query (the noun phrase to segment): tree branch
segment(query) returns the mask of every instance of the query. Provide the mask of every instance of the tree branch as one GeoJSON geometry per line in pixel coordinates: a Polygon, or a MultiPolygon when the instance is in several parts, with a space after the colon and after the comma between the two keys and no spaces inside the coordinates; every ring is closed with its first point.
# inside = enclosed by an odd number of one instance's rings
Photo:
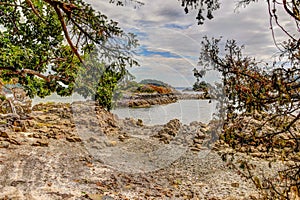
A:
{"type": "Polygon", "coordinates": [[[68,79],[67,78],[63,78],[59,76],[55,75],[45,75],[37,71],[30,69],[16,69],[12,67],[0,67],[0,71],[3,70],[8,70],[10,71],[9,74],[21,75],[26,76],[28,74],[34,75],[45,80],[46,82],[50,82],[54,80],[59,80],[68,81],[68,79]]]}
{"type": "Polygon", "coordinates": [[[40,20],[46,24],[45,20],[43,19],[37,10],[34,6],[32,2],[30,1],[32,0],[25,0],[25,1],[29,6],[32,10],[35,15],[39,18],[42,19],[40,20]]]}
{"type": "MultiPolygon", "coordinates": [[[[300,16],[296,16],[287,6],[287,1],[285,0],[283,0],[283,4],[284,8],[288,14],[294,18],[295,20],[300,21],[300,16]]],[[[297,8],[296,4],[295,7],[297,8]]]]}
{"type": "Polygon", "coordinates": [[[24,69],[23,70],[19,70],[15,71],[18,72],[20,74],[31,74],[39,77],[47,81],[48,82],[52,81],[51,80],[48,76],[42,74],[34,70],[28,69],[24,69]]]}
{"type": "Polygon", "coordinates": [[[57,14],[63,30],[65,36],[67,41],[71,48],[73,53],[74,53],[79,60],[82,64],[84,63],[79,53],[78,52],[76,47],[74,46],[72,41],[69,35],[64,18],[62,14],[58,5],[59,2],[49,0],[45,0],[45,2],[46,2],[52,6],[57,14]]]}

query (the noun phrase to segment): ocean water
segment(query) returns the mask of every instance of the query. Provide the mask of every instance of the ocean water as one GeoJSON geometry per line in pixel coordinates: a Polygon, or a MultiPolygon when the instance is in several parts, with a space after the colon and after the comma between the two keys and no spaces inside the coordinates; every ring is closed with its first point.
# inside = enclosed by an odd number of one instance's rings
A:
{"type": "Polygon", "coordinates": [[[119,118],[123,118],[130,117],[136,119],[142,119],[144,124],[148,125],[163,124],[167,123],[170,120],[175,118],[179,119],[182,123],[187,124],[194,121],[199,121],[207,123],[213,118],[213,114],[216,110],[216,101],[209,102],[209,100],[179,100],[178,102],[170,104],[164,105],[156,105],[149,108],[119,108],[112,110],[113,113],[119,116],[119,118]]]}
{"type": "Polygon", "coordinates": [[[39,103],[53,102],[70,103],[74,102],[75,101],[85,101],[86,99],[80,95],[76,93],[70,96],[64,97],[62,97],[58,95],[55,93],[51,94],[51,95],[44,98],[37,97],[33,98],[32,103],[32,105],[35,105],[39,103]]]}
{"type": "MultiPolygon", "coordinates": [[[[148,125],[163,124],[167,123],[170,120],[175,118],[179,119],[182,123],[187,124],[194,121],[199,121],[207,123],[213,118],[213,114],[216,110],[216,101],[209,102],[209,100],[179,100],[178,102],[170,104],[162,105],[156,105],[149,108],[117,108],[110,111],[115,114],[120,118],[123,119],[127,118],[142,119],[144,124],[148,125]]],[[[71,103],[75,101],[83,101],[85,100],[81,95],[75,94],[69,97],[61,97],[55,94],[53,94],[43,99],[38,97],[34,98],[32,104],[34,105],[38,103],[47,102],[56,102],[71,103]]]]}

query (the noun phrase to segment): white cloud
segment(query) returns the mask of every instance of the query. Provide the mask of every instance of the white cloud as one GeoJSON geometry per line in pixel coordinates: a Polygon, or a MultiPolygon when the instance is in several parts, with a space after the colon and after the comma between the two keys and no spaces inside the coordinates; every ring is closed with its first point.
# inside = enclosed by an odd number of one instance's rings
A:
{"type": "Polygon", "coordinates": [[[145,63],[141,67],[129,69],[135,75],[138,81],[145,79],[156,79],[167,82],[173,86],[192,86],[195,80],[193,76],[192,69],[197,66],[188,59],[184,58],[169,58],[163,57],[159,55],[152,56],[140,56],[139,59],[141,63],[145,63]]]}
{"type": "MultiPolygon", "coordinates": [[[[246,55],[254,56],[259,58],[268,60],[277,51],[273,43],[271,36],[267,4],[261,2],[251,4],[247,7],[238,9],[238,12],[234,12],[235,6],[234,1],[224,0],[221,8],[214,13],[214,19],[205,21],[204,25],[198,27],[196,19],[197,10],[192,11],[187,16],[180,5],[180,1],[168,0],[161,1],[157,0],[142,1],[146,4],[137,9],[130,6],[120,7],[107,3],[107,0],[88,0],[94,7],[114,20],[119,22],[119,25],[126,30],[137,33],[140,44],[149,50],[154,51],[165,51],[179,56],[179,58],[172,57],[168,58],[157,55],[139,56],[141,67],[131,70],[138,80],[145,78],[156,78],[168,82],[172,85],[180,86],[180,84],[191,85],[195,80],[192,73],[192,69],[197,65],[200,48],[200,42],[204,35],[217,37],[223,36],[224,40],[229,39],[236,39],[239,44],[245,44],[245,51],[246,55]]],[[[207,79],[213,79],[215,75],[210,75],[207,79]]],[[[277,35],[281,38],[281,33],[277,35]]],[[[287,19],[283,18],[283,21],[287,19]]]]}

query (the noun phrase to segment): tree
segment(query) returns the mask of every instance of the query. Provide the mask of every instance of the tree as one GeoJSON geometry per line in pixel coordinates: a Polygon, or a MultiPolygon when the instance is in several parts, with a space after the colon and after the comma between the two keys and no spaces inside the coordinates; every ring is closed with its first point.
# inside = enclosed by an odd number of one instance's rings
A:
{"type": "Polygon", "coordinates": [[[196,76],[196,81],[193,85],[193,90],[196,91],[204,91],[206,94],[208,91],[208,85],[205,81],[201,81],[200,83],[200,78],[204,78],[203,77],[205,74],[205,70],[198,71],[195,67],[193,70],[193,71],[195,78],[196,76]]]}
{"type": "Polygon", "coordinates": [[[131,51],[138,43],[134,35],[126,33],[118,27],[117,22],[108,19],[104,14],[97,12],[88,4],[81,0],[64,1],[62,0],[28,0],[22,1],[12,0],[0,1],[0,23],[1,27],[0,36],[0,78],[6,81],[17,78],[17,82],[22,85],[30,97],[38,96],[43,97],[55,92],[63,96],[70,95],[73,91],[76,85],[77,72],[91,68],[84,61],[90,52],[97,52],[93,54],[100,63],[105,63],[109,70],[124,71],[125,67],[137,65],[137,62],[133,59],[131,51]]]}
{"type": "Polygon", "coordinates": [[[88,57],[85,58],[85,65],[89,67],[77,72],[77,76],[76,78],[74,91],[80,94],[86,98],[90,98],[97,101],[100,105],[104,106],[109,112],[113,106],[113,100],[119,98],[119,92],[117,89],[117,85],[125,79],[131,76],[127,69],[125,65],[121,67],[116,67],[114,61],[109,65],[103,61],[99,60],[97,56],[98,52],[91,52],[88,57]]]}
{"type": "MultiPolygon", "coordinates": [[[[300,196],[300,167],[299,162],[300,138],[300,40],[298,31],[300,18],[299,11],[299,1],[292,1],[283,0],[282,3],[267,0],[269,11],[271,29],[271,33],[275,44],[281,52],[274,63],[259,62],[254,58],[243,55],[243,46],[238,46],[235,40],[228,40],[222,49],[219,38],[208,39],[206,36],[202,42],[202,49],[200,55],[199,64],[207,69],[213,69],[219,71],[222,76],[223,89],[222,104],[226,108],[222,111],[224,115],[224,122],[220,138],[236,150],[246,152],[251,154],[253,147],[258,148],[266,156],[279,156],[285,161],[290,161],[285,170],[278,172],[277,177],[270,178],[266,177],[257,178],[247,161],[243,161],[240,166],[245,169],[245,175],[253,180],[257,187],[263,191],[268,198],[283,199],[292,199],[292,194],[300,196]],[[282,6],[286,12],[284,14],[289,15],[291,20],[295,21],[295,33],[280,23],[280,17],[278,11],[278,6],[282,6]],[[288,37],[282,42],[278,42],[275,36],[274,29],[276,25],[288,37]]],[[[199,1],[184,1],[187,8],[195,5],[199,7],[202,13],[205,4],[208,12],[213,10],[219,3],[216,1],[199,1]]],[[[238,2],[238,6],[245,6],[256,0],[243,0],[238,2]]],[[[202,15],[199,22],[202,23],[205,18],[202,15]]]]}
{"type": "Polygon", "coordinates": [[[204,91],[202,92],[208,93],[208,85],[205,81],[201,81],[200,83],[200,81],[196,81],[193,85],[193,90],[196,91],[204,91]]]}

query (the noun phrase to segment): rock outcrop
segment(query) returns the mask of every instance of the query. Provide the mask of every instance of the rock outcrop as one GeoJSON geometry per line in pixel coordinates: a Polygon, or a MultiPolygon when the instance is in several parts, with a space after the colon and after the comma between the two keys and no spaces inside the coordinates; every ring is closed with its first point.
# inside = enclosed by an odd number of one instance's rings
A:
{"type": "Polygon", "coordinates": [[[174,136],[175,137],[179,132],[181,127],[181,122],[177,119],[172,119],[174,120],[170,120],[167,124],[166,123],[163,127],[158,133],[153,136],[159,138],[159,140],[165,143],[166,144],[170,143],[170,142],[174,136]]]}
{"type": "Polygon", "coordinates": [[[146,93],[147,94],[137,94],[127,97],[123,98],[121,101],[117,102],[117,106],[122,107],[142,108],[149,107],[153,105],[160,105],[174,103],[178,100],[177,96],[172,94],[157,94],[159,93],[154,94],[150,94],[146,93]]]}
{"type": "Polygon", "coordinates": [[[58,103],[54,103],[38,104],[33,107],[31,113],[21,117],[16,114],[4,114],[0,115],[0,147],[7,147],[18,145],[47,146],[51,140],[65,140],[69,142],[81,142],[81,138],[78,134],[78,127],[81,125],[88,127],[93,131],[100,131],[105,134],[111,134],[118,131],[117,123],[114,115],[101,108],[96,102],[89,101],[91,102],[76,102],[72,104],[58,103]]]}

